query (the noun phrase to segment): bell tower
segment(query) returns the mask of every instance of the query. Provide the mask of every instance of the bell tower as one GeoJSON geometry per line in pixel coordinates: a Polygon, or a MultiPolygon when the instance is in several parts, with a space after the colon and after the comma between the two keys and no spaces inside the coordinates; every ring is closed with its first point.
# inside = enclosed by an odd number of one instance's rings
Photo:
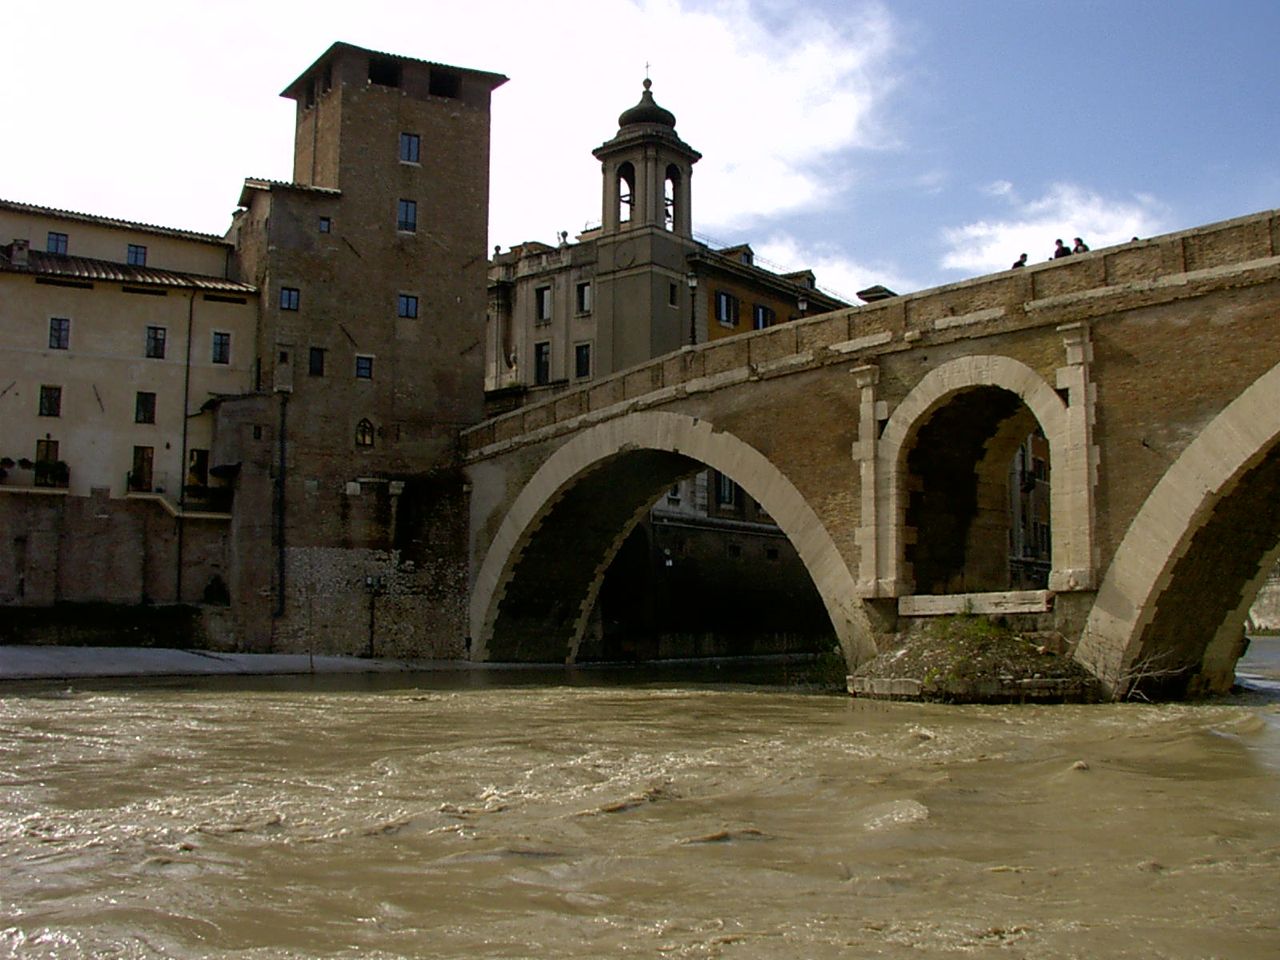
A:
{"type": "Polygon", "coordinates": [[[656,103],[651,92],[652,82],[646,77],[640,102],[618,117],[619,129],[615,137],[595,149],[592,154],[602,163],[603,184],[602,234],[611,234],[643,227],[654,227],[687,238],[691,237],[690,188],[692,167],[702,156],[676,135],[674,115],[656,103]]]}

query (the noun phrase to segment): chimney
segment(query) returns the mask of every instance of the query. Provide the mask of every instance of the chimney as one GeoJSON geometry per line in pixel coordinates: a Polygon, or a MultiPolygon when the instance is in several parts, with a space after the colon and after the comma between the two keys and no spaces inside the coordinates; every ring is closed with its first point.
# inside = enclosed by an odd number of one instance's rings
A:
{"type": "Polygon", "coordinates": [[[12,266],[25,268],[29,266],[29,239],[14,238],[10,248],[10,261],[12,266]]]}

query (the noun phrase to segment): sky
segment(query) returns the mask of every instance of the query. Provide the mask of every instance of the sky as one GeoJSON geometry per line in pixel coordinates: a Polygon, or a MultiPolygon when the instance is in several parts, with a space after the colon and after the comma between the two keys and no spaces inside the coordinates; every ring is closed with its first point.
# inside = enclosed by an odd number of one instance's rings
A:
{"type": "Polygon", "coordinates": [[[820,286],[847,299],[873,283],[904,293],[1004,269],[1023,251],[1033,263],[1048,259],[1058,236],[1102,246],[1280,207],[1280,4],[1272,0],[1000,0],[481,0],[365,0],[360,4],[286,0],[66,1],[10,5],[0,35],[0,198],[210,233],[225,232],[244,177],[290,179],[294,105],[277,94],[336,40],[407,56],[501,73],[511,78],[493,96],[490,247],[575,234],[600,220],[601,174],[591,150],[617,133],[617,115],[638,101],[647,66],[656,101],[676,115],[679,136],[703,154],[691,180],[694,232],[714,246],[750,242],[760,262],[783,270],[814,269],[820,286]]]}

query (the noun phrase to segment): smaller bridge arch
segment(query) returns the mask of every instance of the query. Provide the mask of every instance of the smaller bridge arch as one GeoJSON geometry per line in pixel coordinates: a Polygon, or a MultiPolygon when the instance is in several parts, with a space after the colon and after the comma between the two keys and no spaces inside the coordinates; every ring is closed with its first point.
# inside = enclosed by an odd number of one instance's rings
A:
{"type": "Polygon", "coordinates": [[[860,584],[863,596],[900,596],[915,588],[907,572],[909,458],[922,430],[935,414],[962,395],[976,391],[999,391],[1026,406],[1020,417],[1012,403],[995,415],[1007,419],[1004,427],[985,440],[993,462],[980,468],[987,473],[1008,468],[1008,461],[1025,432],[1038,424],[1048,444],[1054,478],[1050,492],[1050,523],[1052,531],[1052,567],[1048,586],[1056,590],[1088,589],[1092,584],[1092,472],[1090,468],[1087,362],[1087,344],[1071,329],[1067,334],[1069,364],[1057,371],[1060,388],[1055,390],[1037,371],[1015,359],[998,355],[975,355],[945,362],[925,375],[892,411],[875,446],[875,499],[864,498],[863,526],[870,528],[859,540],[877,545],[875,550],[863,550],[860,584]]]}
{"type": "Polygon", "coordinates": [[[473,660],[572,661],[608,566],[625,538],[655,497],[677,478],[709,466],[730,477],[761,504],[791,542],[814,583],[850,664],[875,656],[875,649],[847,564],[817,515],[789,479],[755,447],[695,416],[655,411],[634,413],[582,430],[546,459],[522,489],[503,518],[477,570],[470,609],[473,660]],[[571,543],[577,548],[577,556],[564,556],[571,543]]]}

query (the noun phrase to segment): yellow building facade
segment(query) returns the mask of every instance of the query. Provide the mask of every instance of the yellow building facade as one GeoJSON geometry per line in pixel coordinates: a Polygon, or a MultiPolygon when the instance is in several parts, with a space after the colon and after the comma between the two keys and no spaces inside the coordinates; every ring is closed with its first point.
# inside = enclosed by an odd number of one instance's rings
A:
{"type": "Polygon", "coordinates": [[[211,444],[212,417],[200,409],[211,397],[249,390],[258,307],[256,289],[228,278],[229,247],[219,238],[0,201],[0,302],[0,368],[7,372],[0,397],[0,456],[8,465],[0,489],[10,492],[23,487],[61,487],[78,496],[100,487],[117,497],[132,493],[156,494],[178,509],[188,492],[203,498],[208,485],[207,454],[211,444]]]}

